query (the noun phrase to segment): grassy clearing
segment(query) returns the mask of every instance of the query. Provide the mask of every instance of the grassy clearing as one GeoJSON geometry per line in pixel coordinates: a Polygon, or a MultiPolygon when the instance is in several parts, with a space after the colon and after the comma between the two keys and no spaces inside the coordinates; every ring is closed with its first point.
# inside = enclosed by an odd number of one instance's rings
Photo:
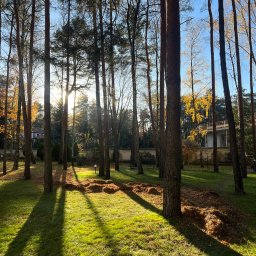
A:
{"type": "MultiPolygon", "coordinates": [[[[250,223],[250,231],[247,244],[239,245],[233,244],[230,248],[218,242],[187,222],[180,220],[173,220],[170,224],[161,215],[161,210],[152,205],[147,199],[135,194],[131,195],[121,192],[111,195],[103,193],[86,194],[76,191],[67,191],[60,188],[50,195],[43,194],[42,186],[30,181],[0,181],[0,200],[1,204],[0,211],[1,220],[0,231],[0,255],[130,255],[240,255],[256,255],[256,206],[255,202],[256,194],[256,175],[250,174],[245,183],[247,195],[239,196],[233,194],[233,179],[229,168],[222,168],[220,174],[215,174],[206,169],[202,170],[197,167],[190,167],[183,170],[183,185],[216,190],[228,200],[248,214],[248,223],[250,223]]],[[[133,182],[162,183],[157,177],[157,171],[153,168],[145,168],[145,175],[139,175],[123,165],[120,172],[112,171],[112,179],[117,182],[133,182]]],[[[97,178],[91,168],[76,168],[77,179],[97,178]]],[[[43,164],[39,163],[33,170],[34,173],[41,173],[43,164]]]]}

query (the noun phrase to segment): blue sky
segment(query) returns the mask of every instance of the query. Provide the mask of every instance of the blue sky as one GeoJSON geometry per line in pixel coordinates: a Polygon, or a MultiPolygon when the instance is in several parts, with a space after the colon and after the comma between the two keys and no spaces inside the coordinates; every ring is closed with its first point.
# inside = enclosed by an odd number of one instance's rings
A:
{"type": "MultiPolygon", "coordinates": [[[[205,62],[207,62],[210,68],[210,57],[209,38],[209,32],[206,28],[206,22],[208,22],[208,13],[207,9],[202,10],[204,6],[205,8],[208,0],[192,0],[194,11],[188,15],[196,21],[202,20],[206,21],[201,24],[205,24],[202,28],[203,34],[202,46],[202,50],[204,54],[205,62]]],[[[51,28],[52,32],[56,30],[56,26],[57,27],[61,26],[62,22],[61,17],[59,13],[59,7],[56,0],[53,0],[51,8],[51,28]]],[[[242,64],[241,62],[242,70],[243,87],[249,91],[249,82],[248,60],[246,55],[241,49],[241,54],[242,64]]],[[[219,51],[217,47],[215,49],[216,82],[217,84],[217,93],[221,98],[223,95],[223,91],[221,77],[219,57],[219,51]]],[[[43,72],[38,71],[39,78],[37,84],[40,88],[37,94],[41,102],[43,98],[43,72]]],[[[218,19],[218,9],[217,0],[213,0],[213,12],[214,18],[218,19]]],[[[182,25],[182,50],[185,51],[185,46],[186,32],[184,32],[186,25],[182,25]]],[[[52,92],[52,103],[57,102],[56,101],[59,96],[55,88],[52,92]]],[[[234,94],[235,92],[235,88],[233,79],[229,78],[230,84],[231,93],[234,94]]],[[[181,76],[183,77],[186,70],[186,66],[182,62],[182,67],[181,76]]],[[[90,97],[94,98],[94,87],[86,93],[88,93],[90,97]]],[[[218,34],[216,30],[215,36],[216,42],[216,46],[217,44],[218,34]]],[[[5,50],[5,47],[2,48],[3,55],[5,50]]],[[[228,62],[228,68],[231,68],[229,61],[228,62]]],[[[210,77],[210,70],[209,68],[208,74],[210,77]]],[[[209,81],[209,87],[210,85],[210,79],[209,81]]],[[[54,76],[51,78],[54,79],[54,76]]]]}
{"type": "MultiPolygon", "coordinates": [[[[202,45],[202,49],[203,55],[209,67],[208,74],[210,79],[210,56],[209,37],[209,30],[207,30],[206,25],[208,21],[207,0],[191,0],[194,11],[188,15],[192,17],[195,22],[202,20],[203,27],[202,28],[202,37],[203,39],[201,43],[202,45]]],[[[223,90],[221,76],[219,56],[219,51],[218,47],[215,47],[215,58],[216,76],[217,96],[222,97],[223,95],[223,90]]],[[[246,90],[249,90],[249,85],[248,80],[249,82],[248,62],[246,54],[241,50],[241,58],[242,62],[241,65],[242,69],[242,73],[243,85],[246,90]]],[[[52,24],[52,30],[55,31],[56,27],[61,25],[61,18],[59,14],[58,5],[56,1],[52,1],[52,6],[51,18],[52,24]]],[[[214,18],[217,19],[218,17],[218,0],[213,0],[212,6],[214,18]]],[[[185,51],[185,46],[186,32],[183,31],[186,30],[186,25],[182,25],[182,51],[185,51]]],[[[230,76],[229,78],[231,94],[237,93],[235,87],[233,80],[230,76]]],[[[183,62],[181,73],[182,79],[186,71],[186,67],[183,62]]],[[[217,46],[218,38],[218,31],[215,31],[215,37],[216,41],[215,43],[217,46]]],[[[92,88],[91,92],[87,92],[94,98],[94,89],[92,88]]],[[[227,58],[228,69],[232,68],[231,67],[229,60],[227,58]]],[[[209,78],[209,86],[210,88],[210,80],[209,78]]]]}

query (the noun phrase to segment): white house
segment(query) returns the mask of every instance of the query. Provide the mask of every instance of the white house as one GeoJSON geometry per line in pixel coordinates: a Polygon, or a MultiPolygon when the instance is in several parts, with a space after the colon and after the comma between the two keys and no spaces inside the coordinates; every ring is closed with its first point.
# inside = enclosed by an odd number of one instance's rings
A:
{"type": "MultiPolygon", "coordinates": [[[[221,122],[216,122],[216,126],[217,142],[217,147],[220,148],[228,148],[229,146],[229,131],[228,122],[226,121],[219,121],[221,122]]],[[[204,148],[213,148],[213,129],[212,125],[207,125],[207,134],[205,135],[205,139],[204,148]]]]}

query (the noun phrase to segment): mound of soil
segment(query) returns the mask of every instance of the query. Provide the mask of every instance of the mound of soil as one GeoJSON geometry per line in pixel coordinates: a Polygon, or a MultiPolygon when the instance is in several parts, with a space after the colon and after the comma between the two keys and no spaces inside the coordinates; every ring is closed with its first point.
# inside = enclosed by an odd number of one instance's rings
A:
{"type": "Polygon", "coordinates": [[[117,192],[118,190],[119,192],[119,187],[114,185],[112,186],[107,186],[103,188],[103,192],[110,194],[113,194],[117,192]]]}
{"type": "MultiPolygon", "coordinates": [[[[245,216],[240,211],[224,201],[218,193],[211,191],[188,188],[182,188],[181,194],[182,204],[182,212],[183,216],[206,233],[224,243],[242,243],[244,235],[247,231],[244,220],[245,216]]],[[[104,193],[113,194],[119,191],[123,191],[127,193],[135,193],[146,200],[160,208],[162,207],[162,198],[163,188],[159,185],[154,185],[150,184],[133,182],[127,184],[115,183],[111,180],[90,179],[80,182],[78,179],[74,180],[74,170],[69,169],[69,170],[65,172],[61,170],[54,170],[53,174],[53,178],[55,186],[61,186],[70,191],[76,190],[85,193],[104,193]]],[[[0,178],[3,179],[19,179],[23,177],[22,172],[14,172],[0,178]]],[[[36,174],[31,177],[36,182],[44,183],[42,174],[36,174]]]]}
{"type": "Polygon", "coordinates": [[[161,191],[158,191],[160,190],[154,187],[149,187],[148,189],[147,187],[146,193],[153,195],[161,195],[161,191]]]}
{"type": "Polygon", "coordinates": [[[80,185],[76,185],[71,183],[67,183],[64,185],[65,189],[66,189],[71,191],[76,190],[83,192],[85,191],[85,187],[80,185]]]}
{"type": "Polygon", "coordinates": [[[247,231],[244,221],[245,216],[237,209],[233,207],[222,199],[216,192],[210,191],[203,191],[187,188],[182,188],[182,212],[185,217],[189,218],[192,222],[198,226],[208,234],[214,237],[223,242],[232,243],[242,243],[244,235],[247,231]]]}
{"type": "Polygon", "coordinates": [[[104,186],[97,184],[91,183],[93,184],[91,184],[87,187],[86,192],[98,193],[103,191],[104,186]]]}

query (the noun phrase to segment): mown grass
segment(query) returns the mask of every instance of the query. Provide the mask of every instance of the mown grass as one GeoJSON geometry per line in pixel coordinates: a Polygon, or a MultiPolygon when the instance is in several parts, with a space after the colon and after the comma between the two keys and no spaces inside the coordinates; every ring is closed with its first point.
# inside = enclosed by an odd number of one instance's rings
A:
{"type": "MultiPolygon", "coordinates": [[[[111,195],[103,193],[86,194],[76,191],[69,191],[59,188],[51,194],[43,194],[42,186],[31,181],[4,181],[0,180],[0,216],[1,220],[0,231],[0,255],[111,255],[240,255],[256,255],[255,234],[255,221],[256,217],[255,194],[256,175],[250,174],[245,183],[247,195],[243,196],[234,195],[232,175],[229,168],[223,168],[219,174],[215,174],[206,169],[202,170],[197,167],[190,167],[183,170],[183,185],[216,190],[228,200],[245,212],[249,213],[248,220],[250,224],[250,235],[246,244],[240,245],[233,244],[230,248],[218,242],[184,220],[173,220],[169,222],[161,216],[161,210],[150,204],[146,199],[135,194],[121,192],[111,195]]],[[[151,167],[145,167],[145,175],[137,175],[135,171],[123,166],[120,172],[111,171],[112,179],[116,182],[134,182],[161,183],[156,170],[151,167]]],[[[91,168],[76,168],[77,179],[82,180],[88,178],[98,178],[91,168]]],[[[32,172],[42,172],[42,164],[38,163],[32,172]]]]}

